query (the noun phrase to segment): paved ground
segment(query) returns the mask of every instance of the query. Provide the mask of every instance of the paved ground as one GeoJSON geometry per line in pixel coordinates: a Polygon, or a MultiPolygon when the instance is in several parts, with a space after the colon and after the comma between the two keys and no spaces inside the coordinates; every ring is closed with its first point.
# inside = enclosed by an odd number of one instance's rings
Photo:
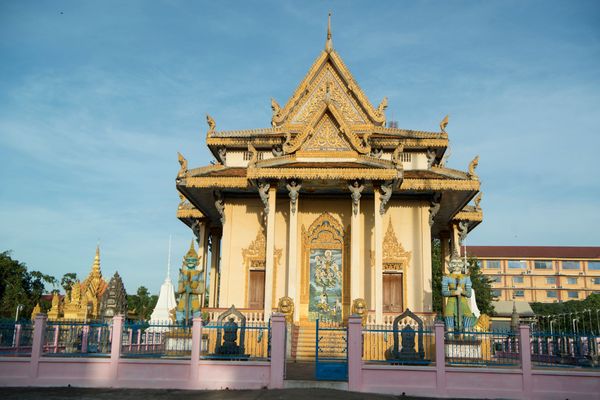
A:
{"type": "Polygon", "coordinates": [[[209,391],[159,390],[113,389],[94,389],[72,388],[0,388],[0,397],[4,400],[55,400],[70,399],[93,400],[199,400],[272,400],[288,399],[293,400],[317,399],[328,400],[388,400],[395,399],[408,400],[425,399],[405,396],[395,396],[359,393],[326,389],[293,389],[271,390],[209,391]]]}

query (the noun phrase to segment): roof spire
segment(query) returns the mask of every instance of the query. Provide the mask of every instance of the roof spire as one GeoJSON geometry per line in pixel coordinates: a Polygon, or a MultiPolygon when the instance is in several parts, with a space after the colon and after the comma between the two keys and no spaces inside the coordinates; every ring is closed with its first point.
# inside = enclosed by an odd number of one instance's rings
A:
{"type": "Polygon", "coordinates": [[[333,49],[332,43],[331,24],[331,17],[332,13],[330,12],[329,11],[328,18],[327,37],[325,48],[325,52],[330,53],[333,49]]]}
{"type": "Polygon", "coordinates": [[[93,270],[100,270],[100,254],[99,245],[98,243],[96,250],[96,252],[93,265],[93,270]]]}

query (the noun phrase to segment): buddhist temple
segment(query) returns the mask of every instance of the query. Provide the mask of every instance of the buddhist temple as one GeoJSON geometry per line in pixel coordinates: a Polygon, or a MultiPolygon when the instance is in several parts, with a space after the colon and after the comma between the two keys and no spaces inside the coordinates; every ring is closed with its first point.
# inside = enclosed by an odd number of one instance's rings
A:
{"type": "Polygon", "coordinates": [[[386,313],[396,315],[407,307],[418,313],[432,313],[432,276],[431,245],[433,239],[441,239],[444,261],[448,261],[452,252],[456,253],[464,236],[482,221],[479,192],[480,182],[475,170],[479,158],[474,158],[466,171],[448,168],[445,164],[448,143],[447,116],[436,131],[404,129],[386,120],[387,98],[372,104],[334,48],[329,22],[324,47],[285,105],[271,98],[272,116],[269,127],[228,131],[219,130],[217,122],[207,114],[206,144],[216,160],[206,166],[190,168],[183,154],[179,154],[180,169],[176,178],[176,187],[181,197],[177,217],[192,229],[198,240],[202,262],[210,258],[209,296],[208,305],[213,308],[235,307],[261,311],[266,319],[276,309],[279,299],[287,295],[294,302],[294,322],[309,322],[319,318],[342,322],[349,315],[353,300],[365,299],[370,321],[381,324],[386,313]]]}
{"type": "Polygon", "coordinates": [[[103,278],[100,266],[100,251],[98,245],[90,273],[82,283],[78,281],[73,284],[71,291],[64,296],[63,304],[61,304],[58,294],[55,294],[52,301],[52,306],[48,313],[49,320],[72,320],[76,321],[95,320],[100,317],[100,304],[102,296],[109,285],[103,278]]]}

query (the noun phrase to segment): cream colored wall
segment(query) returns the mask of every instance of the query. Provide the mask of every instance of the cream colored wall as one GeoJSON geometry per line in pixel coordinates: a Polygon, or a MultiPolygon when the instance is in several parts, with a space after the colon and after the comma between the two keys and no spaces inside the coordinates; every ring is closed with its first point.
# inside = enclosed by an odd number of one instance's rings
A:
{"type": "MultiPolygon", "coordinates": [[[[428,223],[428,205],[424,202],[411,202],[391,200],[383,219],[383,233],[387,231],[389,223],[392,222],[398,240],[405,250],[411,252],[411,258],[406,277],[406,285],[403,289],[407,292],[405,307],[415,311],[431,311],[431,266],[430,231],[428,223]]],[[[247,277],[242,254],[242,250],[249,247],[261,228],[263,206],[257,194],[257,198],[228,198],[225,202],[226,223],[223,231],[222,248],[222,270],[219,307],[228,307],[233,304],[240,308],[247,307],[247,277]]],[[[374,238],[374,199],[366,197],[361,200],[360,224],[364,227],[360,232],[360,273],[358,277],[360,284],[360,296],[366,299],[369,308],[374,309],[374,291],[373,268],[371,264],[371,254],[374,238]]],[[[298,241],[302,243],[302,227],[308,230],[312,223],[324,212],[328,212],[338,219],[346,231],[350,228],[351,208],[351,198],[312,198],[308,195],[302,195],[299,200],[298,209],[298,241]]],[[[277,200],[275,222],[275,249],[282,252],[276,269],[275,286],[273,299],[275,308],[278,299],[288,294],[288,284],[289,198],[280,193],[277,200]]],[[[297,264],[299,270],[303,267],[302,245],[298,245],[297,264]]],[[[344,253],[344,262],[350,271],[350,251],[344,253]]],[[[300,298],[300,282],[296,282],[298,296],[293,303],[298,305],[300,298]]]]}

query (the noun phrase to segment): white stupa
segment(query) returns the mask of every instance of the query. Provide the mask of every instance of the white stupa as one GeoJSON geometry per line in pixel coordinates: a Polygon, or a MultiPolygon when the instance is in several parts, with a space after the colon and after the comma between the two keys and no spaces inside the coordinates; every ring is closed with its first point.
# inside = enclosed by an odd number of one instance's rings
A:
{"type": "MultiPolygon", "coordinates": [[[[161,286],[159,296],[155,307],[151,315],[149,323],[150,325],[167,325],[171,323],[171,316],[170,311],[176,307],[176,303],[174,291],[174,287],[171,280],[170,273],[170,264],[171,242],[171,238],[169,241],[169,253],[167,271],[167,275],[164,282],[161,286]]],[[[163,328],[159,327],[151,327],[150,329],[154,331],[167,330],[167,327],[163,328]]]]}

